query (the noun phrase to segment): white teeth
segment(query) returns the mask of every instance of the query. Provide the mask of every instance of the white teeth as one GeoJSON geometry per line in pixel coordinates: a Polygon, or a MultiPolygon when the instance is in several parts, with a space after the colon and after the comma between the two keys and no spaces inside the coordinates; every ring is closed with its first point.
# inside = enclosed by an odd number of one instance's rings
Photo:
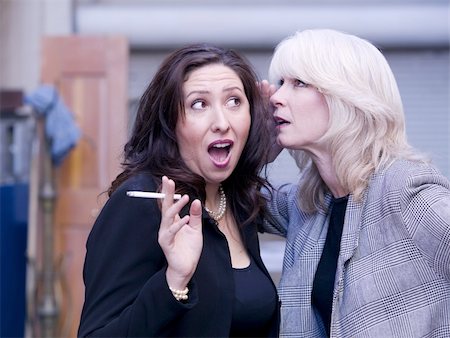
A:
{"type": "Polygon", "coordinates": [[[225,144],[216,144],[212,147],[219,148],[224,148],[229,146],[231,144],[227,143],[223,143],[225,144]]]}

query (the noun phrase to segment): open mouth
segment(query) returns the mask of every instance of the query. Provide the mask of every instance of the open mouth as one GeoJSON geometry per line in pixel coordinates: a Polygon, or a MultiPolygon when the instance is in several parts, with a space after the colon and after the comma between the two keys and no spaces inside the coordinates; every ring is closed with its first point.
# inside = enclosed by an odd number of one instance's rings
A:
{"type": "Polygon", "coordinates": [[[277,127],[283,125],[289,124],[290,122],[278,116],[274,116],[275,124],[277,127]]]}
{"type": "Polygon", "coordinates": [[[226,163],[229,157],[231,148],[232,148],[233,144],[233,142],[228,140],[225,141],[221,140],[222,141],[217,141],[210,144],[208,148],[208,152],[210,156],[210,157],[216,165],[222,164],[226,163]]]}

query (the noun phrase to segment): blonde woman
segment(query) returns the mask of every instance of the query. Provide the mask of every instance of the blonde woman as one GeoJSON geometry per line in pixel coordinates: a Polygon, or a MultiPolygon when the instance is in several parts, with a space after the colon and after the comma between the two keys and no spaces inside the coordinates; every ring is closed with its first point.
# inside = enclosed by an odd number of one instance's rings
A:
{"type": "Polygon", "coordinates": [[[266,224],[266,230],[288,237],[279,292],[282,303],[280,335],[289,337],[450,337],[450,182],[407,143],[401,97],[391,69],[380,51],[369,42],[358,37],[331,30],[305,30],[288,37],[277,46],[269,70],[270,82],[279,86],[271,97],[276,125],[278,144],[290,150],[303,174],[299,184],[283,186],[272,195],[269,206],[274,219],[272,225],[266,224]]]}

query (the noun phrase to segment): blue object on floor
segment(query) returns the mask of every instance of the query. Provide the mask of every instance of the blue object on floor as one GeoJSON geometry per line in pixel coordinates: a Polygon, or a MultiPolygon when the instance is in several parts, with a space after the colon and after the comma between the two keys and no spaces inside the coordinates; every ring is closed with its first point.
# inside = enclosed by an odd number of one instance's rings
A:
{"type": "Polygon", "coordinates": [[[26,311],[26,293],[25,289],[26,275],[26,265],[28,201],[29,188],[27,184],[23,184],[0,185],[0,284],[0,337],[23,337],[26,311]]]}

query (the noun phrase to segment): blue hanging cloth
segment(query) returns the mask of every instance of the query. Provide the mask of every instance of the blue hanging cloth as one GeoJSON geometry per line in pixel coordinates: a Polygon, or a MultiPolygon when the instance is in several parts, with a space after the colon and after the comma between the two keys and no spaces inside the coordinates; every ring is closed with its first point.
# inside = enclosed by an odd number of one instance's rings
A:
{"type": "Polygon", "coordinates": [[[45,131],[46,137],[50,140],[51,148],[50,150],[53,164],[57,166],[61,164],[63,160],[70,151],[77,143],[81,135],[81,131],[75,122],[73,114],[65,104],[55,88],[50,85],[40,85],[35,91],[24,97],[24,103],[31,105],[38,114],[45,116],[45,131]]]}

